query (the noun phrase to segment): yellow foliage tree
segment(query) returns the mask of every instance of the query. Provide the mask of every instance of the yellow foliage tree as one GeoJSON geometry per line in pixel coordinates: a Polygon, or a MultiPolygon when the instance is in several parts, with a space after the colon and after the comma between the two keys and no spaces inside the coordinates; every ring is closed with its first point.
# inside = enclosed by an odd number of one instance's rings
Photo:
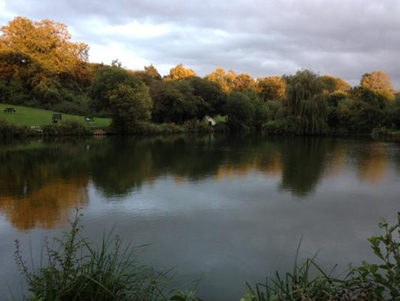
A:
{"type": "Polygon", "coordinates": [[[362,87],[370,90],[375,93],[383,96],[387,99],[391,101],[395,101],[395,95],[396,91],[393,87],[390,76],[383,71],[374,71],[374,72],[363,75],[361,82],[362,87]]]}
{"type": "Polygon", "coordinates": [[[268,76],[270,77],[261,78],[257,79],[256,86],[257,91],[259,92],[264,101],[273,100],[278,100],[284,98],[286,95],[286,89],[287,85],[285,80],[282,77],[278,76],[268,76]]]}
{"type": "Polygon", "coordinates": [[[242,74],[238,75],[232,70],[226,72],[224,68],[218,67],[215,71],[207,75],[206,78],[209,81],[217,83],[225,93],[230,93],[234,90],[243,90],[248,88],[251,89],[254,87],[254,79],[250,76],[246,74],[242,74]]]}
{"type": "Polygon", "coordinates": [[[254,90],[256,82],[255,82],[254,78],[249,75],[245,73],[243,73],[236,76],[233,82],[234,84],[234,89],[238,91],[249,90],[254,90]]]}
{"type": "Polygon", "coordinates": [[[351,87],[346,81],[338,77],[330,75],[325,75],[321,77],[321,80],[323,84],[323,88],[324,92],[329,93],[333,93],[338,92],[346,94],[350,89],[351,87]]]}
{"type": "Polygon", "coordinates": [[[186,68],[185,68],[183,64],[180,64],[170,70],[170,72],[169,76],[166,77],[167,80],[177,80],[184,79],[190,77],[196,76],[196,74],[192,69],[186,68]]]}
{"type": "Polygon", "coordinates": [[[22,53],[32,58],[45,69],[56,74],[73,71],[79,64],[88,60],[88,46],[83,43],[76,43],[71,41],[71,36],[68,32],[66,25],[48,19],[37,22],[32,21],[24,17],[18,17],[1,28],[2,34],[0,37],[0,52],[13,52],[22,53]]]}
{"type": "Polygon", "coordinates": [[[206,79],[209,81],[217,83],[225,93],[228,93],[229,92],[229,88],[226,82],[226,73],[224,68],[220,67],[218,67],[215,71],[207,75],[206,74],[206,79]]]}

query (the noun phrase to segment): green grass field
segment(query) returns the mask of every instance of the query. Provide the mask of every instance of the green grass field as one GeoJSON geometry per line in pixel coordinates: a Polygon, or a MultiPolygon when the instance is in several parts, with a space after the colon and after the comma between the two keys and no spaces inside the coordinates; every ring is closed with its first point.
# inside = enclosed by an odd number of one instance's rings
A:
{"type": "MultiPolygon", "coordinates": [[[[52,111],[13,105],[5,104],[0,104],[0,118],[12,123],[22,126],[41,126],[45,125],[52,124],[52,115],[57,112],[52,111]],[[16,113],[5,113],[4,110],[6,108],[12,108],[16,109],[16,113]]],[[[87,126],[91,128],[104,128],[110,126],[111,120],[107,118],[97,118],[95,117],[93,122],[86,122],[83,116],[72,115],[66,114],[62,114],[62,121],[71,120],[76,120],[87,126]]]]}

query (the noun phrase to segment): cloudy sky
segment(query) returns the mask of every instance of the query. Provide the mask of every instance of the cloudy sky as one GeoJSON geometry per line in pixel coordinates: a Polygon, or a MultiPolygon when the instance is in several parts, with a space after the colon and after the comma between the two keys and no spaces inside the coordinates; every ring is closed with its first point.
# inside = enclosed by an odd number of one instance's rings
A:
{"type": "Polygon", "coordinates": [[[114,59],[118,59],[129,69],[141,69],[152,62],[163,75],[180,62],[193,69],[202,77],[219,66],[239,72],[245,72],[257,77],[269,75],[289,74],[303,68],[311,69],[322,74],[330,74],[342,77],[352,84],[357,84],[362,74],[375,70],[384,70],[390,74],[396,87],[400,89],[400,0],[126,0],[0,0],[0,25],[4,25],[16,16],[25,16],[36,21],[47,18],[67,24],[74,40],[90,44],[90,61],[110,63],[114,59]]]}

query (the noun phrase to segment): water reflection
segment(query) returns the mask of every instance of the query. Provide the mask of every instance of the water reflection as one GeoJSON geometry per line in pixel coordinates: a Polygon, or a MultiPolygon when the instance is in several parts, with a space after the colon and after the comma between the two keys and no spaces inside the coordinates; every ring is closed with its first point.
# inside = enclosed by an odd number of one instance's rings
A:
{"type": "Polygon", "coordinates": [[[377,184],[382,181],[387,173],[388,169],[388,152],[385,143],[375,143],[366,148],[362,148],[357,159],[358,171],[359,178],[364,181],[373,184],[377,184]]]}
{"type": "Polygon", "coordinates": [[[112,139],[65,142],[32,142],[24,144],[0,146],[0,210],[15,227],[21,230],[27,230],[37,227],[52,228],[65,222],[71,210],[77,206],[85,206],[88,202],[88,187],[90,183],[105,197],[114,200],[122,200],[131,193],[141,188],[143,184],[152,185],[161,177],[170,176],[174,179],[176,185],[208,179],[218,183],[236,178],[245,178],[259,173],[266,179],[273,178],[278,180],[277,189],[297,197],[304,198],[313,193],[324,178],[331,176],[337,177],[350,169],[356,170],[359,180],[375,184],[383,180],[388,171],[389,161],[394,159],[400,167],[397,151],[391,156],[388,151],[388,145],[380,142],[321,138],[301,138],[221,137],[208,136],[202,137],[172,136],[146,139],[112,139]]]}
{"type": "Polygon", "coordinates": [[[37,227],[42,227],[46,229],[51,229],[67,221],[72,208],[79,206],[85,206],[88,202],[87,188],[89,181],[88,170],[86,160],[82,154],[82,147],[74,144],[45,144],[36,142],[23,145],[0,147],[0,211],[4,213],[13,226],[21,230],[28,230],[37,227]]]}

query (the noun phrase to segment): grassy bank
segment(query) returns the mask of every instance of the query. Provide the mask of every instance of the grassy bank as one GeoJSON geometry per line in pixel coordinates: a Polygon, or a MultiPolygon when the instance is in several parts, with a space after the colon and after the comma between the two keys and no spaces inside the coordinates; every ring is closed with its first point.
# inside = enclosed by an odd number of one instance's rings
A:
{"type": "MultiPolygon", "coordinates": [[[[170,273],[159,272],[152,267],[141,263],[137,256],[137,249],[129,244],[124,244],[120,237],[112,234],[103,237],[102,243],[98,246],[94,246],[82,236],[81,215],[77,211],[69,232],[65,232],[61,238],[56,238],[52,244],[44,237],[43,258],[47,258],[47,262],[41,264],[39,268],[32,269],[22,257],[19,242],[16,241],[15,260],[28,285],[28,292],[25,297],[26,300],[53,301],[74,300],[101,301],[156,300],[201,301],[196,295],[195,286],[189,292],[169,287],[170,273]]],[[[335,273],[335,269],[325,271],[317,265],[314,259],[310,259],[298,264],[296,255],[293,272],[282,274],[276,272],[275,277],[269,278],[263,283],[247,284],[248,293],[239,301],[308,301],[389,300],[393,301],[400,300],[400,241],[395,237],[399,235],[399,225],[390,225],[384,220],[378,225],[383,232],[381,236],[371,237],[369,241],[376,258],[374,263],[362,262],[361,266],[351,267],[344,273],[335,273]]],[[[32,267],[37,264],[32,261],[32,267]]]]}
{"type": "MultiPolygon", "coordinates": [[[[18,106],[6,104],[0,104],[0,119],[2,119],[18,126],[39,126],[52,125],[52,118],[53,114],[58,112],[33,108],[22,106],[18,106]],[[7,108],[13,108],[17,111],[14,113],[6,113],[3,111],[7,108]]],[[[106,128],[111,124],[111,120],[108,118],[97,118],[95,117],[93,122],[86,122],[84,116],[72,115],[66,114],[62,114],[63,119],[61,123],[64,121],[76,121],[81,123],[90,128],[106,128]]]]}
{"type": "MultiPolygon", "coordinates": [[[[111,119],[107,118],[99,118],[95,117],[93,122],[86,122],[84,116],[62,114],[62,120],[55,124],[52,121],[53,111],[39,109],[21,106],[16,106],[5,104],[0,104],[0,137],[23,137],[38,136],[42,135],[47,136],[78,136],[91,135],[93,130],[100,129],[109,134],[118,134],[113,129],[111,125],[111,119]],[[16,113],[4,113],[5,108],[14,108],[16,113]]],[[[229,132],[229,129],[225,123],[226,117],[219,116],[216,127],[212,127],[206,122],[195,120],[191,120],[179,125],[172,123],[157,124],[150,122],[144,122],[138,123],[133,131],[123,134],[140,135],[150,135],[192,133],[229,132]]]]}

